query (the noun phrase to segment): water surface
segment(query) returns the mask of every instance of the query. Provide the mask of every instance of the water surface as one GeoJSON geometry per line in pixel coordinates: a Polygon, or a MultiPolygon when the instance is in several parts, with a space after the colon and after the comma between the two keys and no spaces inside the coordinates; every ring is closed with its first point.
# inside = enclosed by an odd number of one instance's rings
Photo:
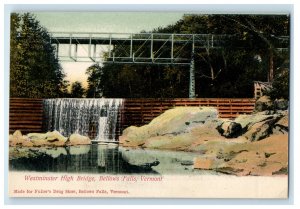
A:
{"type": "Polygon", "coordinates": [[[9,151],[10,155],[9,164],[11,171],[27,171],[50,172],[88,173],[127,174],[143,173],[156,174],[217,174],[212,171],[202,171],[193,169],[193,162],[195,157],[200,155],[197,153],[170,151],[135,149],[124,148],[114,144],[94,144],[92,145],[87,145],[64,147],[56,147],[50,148],[42,147],[38,148],[18,147],[11,147],[9,151]]]}

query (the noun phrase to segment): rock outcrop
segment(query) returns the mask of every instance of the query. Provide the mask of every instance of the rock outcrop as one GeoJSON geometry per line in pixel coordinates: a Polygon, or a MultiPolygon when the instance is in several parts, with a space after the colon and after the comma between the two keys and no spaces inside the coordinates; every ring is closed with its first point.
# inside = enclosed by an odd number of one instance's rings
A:
{"type": "Polygon", "coordinates": [[[9,135],[9,146],[33,146],[33,144],[30,140],[26,135],[22,135],[21,131],[19,130],[15,131],[12,135],[9,135]]]}
{"type": "Polygon", "coordinates": [[[288,101],[284,99],[276,99],[274,102],[274,108],[278,110],[287,110],[289,105],[288,101]]]}
{"type": "Polygon", "coordinates": [[[269,111],[274,110],[272,111],[281,110],[287,110],[289,105],[289,102],[285,99],[276,99],[273,101],[267,96],[262,96],[257,100],[255,104],[255,108],[254,111],[256,112],[269,111]]]}
{"type": "Polygon", "coordinates": [[[261,141],[253,142],[249,142],[230,144],[223,145],[222,148],[217,146],[213,147],[209,146],[206,146],[208,153],[212,153],[209,158],[206,156],[200,156],[194,160],[194,168],[204,170],[213,170],[224,173],[238,175],[238,176],[251,175],[257,176],[258,175],[267,175],[267,176],[279,174],[286,174],[288,166],[288,134],[280,135],[271,136],[261,141]]]}
{"type": "MultiPolygon", "coordinates": [[[[237,117],[234,121],[240,124],[241,124],[243,130],[243,136],[249,140],[252,141],[258,141],[263,139],[271,135],[275,132],[276,132],[276,124],[282,119],[288,117],[288,112],[286,111],[277,111],[276,113],[270,114],[269,115],[268,111],[263,111],[265,112],[260,112],[255,114],[249,115],[244,115],[237,117]]],[[[284,126],[285,125],[281,126],[278,124],[277,126],[279,127],[278,131],[281,131],[281,129],[285,129],[284,126]]]]}
{"type": "Polygon", "coordinates": [[[273,109],[274,105],[273,107],[273,102],[271,100],[268,96],[263,96],[261,97],[256,101],[255,106],[255,112],[259,112],[267,110],[269,110],[273,109]]]}
{"type": "Polygon", "coordinates": [[[181,107],[169,110],[157,117],[147,125],[140,127],[136,127],[132,126],[124,130],[122,136],[120,136],[120,143],[124,146],[163,149],[169,149],[184,150],[189,149],[190,146],[201,143],[206,140],[226,140],[226,138],[237,139],[243,139],[251,141],[258,141],[266,138],[274,133],[283,134],[288,132],[288,111],[278,111],[273,114],[269,114],[268,111],[261,112],[250,115],[242,115],[233,120],[225,120],[217,117],[217,110],[213,108],[207,108],[181,107]]]}
{"type": "Polygon", "coordinates": [[[78,145],[91,144],[91,140],[88,137],[79,135],[80,134],[75,134],[71,135],[69,139],[60,134],[58,131],[54,131],[45,133],[30,133],[26,135],[22,135],[21,131],[17,130],[13,134],[9,136],[9,145],[13,147],[15,146],[34,147],[41,147],[45,146],[56,147],[60,147],[70,145],[78,145]]]}
{"type": "Polygon", "coordinates": [[[167,111],[153,120],[147,125],[140,127],[131,126],[123,131],[123,135],[119,137],[120,144],[124,146],[135,147],[137,146],[151,148],[166,149],[185,150],[186,147],[191,145],[196,139],[203,137],[215,136],[219,134],[216,129],[216,125],[220,125],[221,121],[218,120],[218,114],[217,109],[205,107],[201,108],[197,107],[178,107],[167,111]]]}
{"type": "Polygon", "coordinates": [[[199,156],[194,159],[194,169],[213,170],[227,174],[242,175],[274,175],[287,173],[288,157],[288,111],[273,111],[275,112],[265,111],[256,113],[249,115],[242,115],[233,120],[225,120],[217,117],[217,110],[213,108],[199,108],[183,107],[169,110],[159,116],[147,125],[140,127],[136,127],[132,126],[126,129],[120,137],[120,143],[125,147],[138,147],[156,149],[162,149],[188,151],[199,153],[199,156]]]}
{"type": "Polygon", "coordinates": [[[217,129],[221,135],[226,137],[227,138],[235,138],[241,135],[243,130],[241,124],[233,121],[226,121],[221,124],[221,125],[217,127],[217,129]]]}
{"type": "Polygon", "coordinates": [[[40,133],[31,133],[27,135],[27,136],[33,144],[33,146],[64,146],[67,141],[67,138],[62,135],[57,131],[52,131],[54,132],[40,133]]]}

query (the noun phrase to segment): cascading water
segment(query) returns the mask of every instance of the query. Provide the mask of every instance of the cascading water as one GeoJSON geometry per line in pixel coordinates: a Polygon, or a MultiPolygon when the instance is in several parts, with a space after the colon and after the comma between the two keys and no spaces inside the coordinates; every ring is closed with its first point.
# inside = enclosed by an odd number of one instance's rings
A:
{"type": "Polygon", "coordinates": [[[74,133],[77,133],[82,135],[89,136],[93,139],[100,141],[116,141],[116,131],[118,118],[118,114],[123,102],[123,99],[89,99],[61,98],[59,99],[45,99],[43,103],[44,105],[44,112],[45,122],[44,126],[47,131],[51,131],[56,130],[65,136],[69,136],[74,133]]]}

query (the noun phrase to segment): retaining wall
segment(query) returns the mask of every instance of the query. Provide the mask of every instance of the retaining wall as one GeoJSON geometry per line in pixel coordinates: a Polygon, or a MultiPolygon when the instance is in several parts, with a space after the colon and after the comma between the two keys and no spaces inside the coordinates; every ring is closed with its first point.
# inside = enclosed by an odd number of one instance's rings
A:
{"type": "MultiPolygon", "coordinates": [[[[181,98],[179,99],[125,99],[123,107],[120,112],[119,117],[119,123],[117,127],[117,133],[120,134],[124,128],[132,125],[139,126],[149,123],[154,118],[161,114],[165,111],[174,107],[181,106],[209,106],[216,107],[219,112],[219,116],[223,118],[234,118],[241,114],[251,114],[254,108],[255,99],[251,98],[197,98],[195,99],[181,98]]],[[[31,132],[43,132],[43,107],[43,99],[14,98],[10,98],[10,105],[9,130],[11,134],[16,130],[21,130],[24,135],[31,132]]]]}

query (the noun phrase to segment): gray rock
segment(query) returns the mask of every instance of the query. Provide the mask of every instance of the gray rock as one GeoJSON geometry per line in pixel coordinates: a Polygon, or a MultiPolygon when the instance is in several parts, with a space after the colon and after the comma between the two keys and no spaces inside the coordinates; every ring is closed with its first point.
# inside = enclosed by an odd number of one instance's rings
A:
{"type": "Polygon", "coordinates": [[[288,131],[289,127],[289,120],[287,112],[286,115],[285,115],[281,118],[280,119],[278,122],[276,122],[275,126],[279,126],[284,129],[288,131]]]}
{"type": "Polygon", "coordinates": [[[287,100],[283,99],[276,99],[274,102],[274,108],[277,110],[286,110],[288,109],[288,105],[289,105],[287,100]]]}
{"type": "Polygon", "coordinates": [[[227,138],[235,138],[241,135],[242,133],[242,128],[241,124],[240,124],[236,122],[230,121],[226,121],[221,124],[221,125],[217,127],[218,132],[223,136],[225,136],[227,138]]]}
{"type": "Polygon", "coordinates": [[[248,140],[253,141],[258,141],[263,139],[267,137],[272,133],[274,125],[277,119],[277,118],[274,117],[273,119],[270,119],[256,123],[250,126],[247,131],[244,135],[248,140]]]}
{"type": "Polygon", "coordinates": [[[282,113],[283,115],[275,124],[273,128],[273,134],[283,134],[288,133],[289,129],[289,118],[288,113],[287,111],[283,111],[282,113]]]}
{"type": "MultiPolygon", "coordinates": [[[[134,127],[132,126],[124,130],[122,136],[118,137],[120,142],[123,146],[144,146],[146,141],[152,138],[165,137],[168,141],[168,139],[178,137],[184,134],[188,134],[196,127],[207,127],[216,120],[218,120],[218,112],[216,108],[210,107],[176,107],[173,109],[167,110],[162,114],[152,120],[149,124],[139,127],[134,127]]],[[[215,129],[213,130],[217,133],[215,129]]],[[[148,146],[149,144],[145,145],[148,146]]]]}
{"type": "Polygon", "coordinates": [[[194,165],[194,162],[190,160],[183,160],[182,162],[181,160],[181,165],[185,166],[189,166],[194,165]]]}
{"type": "Polygon", "coordinates": [[[265,120],[273,119],[274,117],[274,115],[270,115],[266,113],[268,112],[260,112],[250,115],[241,115],[237,117],[234,121],[235,122],[241,124],[242,128],[245,129],[246,129],[256,123],[258,123],[262,121],[267,121],[265,120]]]}
{"type": "Polygon", "coordinates": [[[273,109],[273,103],[269,97],[267,96],[263,96],[261,97],[256,101],[255,105],[254,112],[260,112],[262,111],[269,110],[273,109]]]}

